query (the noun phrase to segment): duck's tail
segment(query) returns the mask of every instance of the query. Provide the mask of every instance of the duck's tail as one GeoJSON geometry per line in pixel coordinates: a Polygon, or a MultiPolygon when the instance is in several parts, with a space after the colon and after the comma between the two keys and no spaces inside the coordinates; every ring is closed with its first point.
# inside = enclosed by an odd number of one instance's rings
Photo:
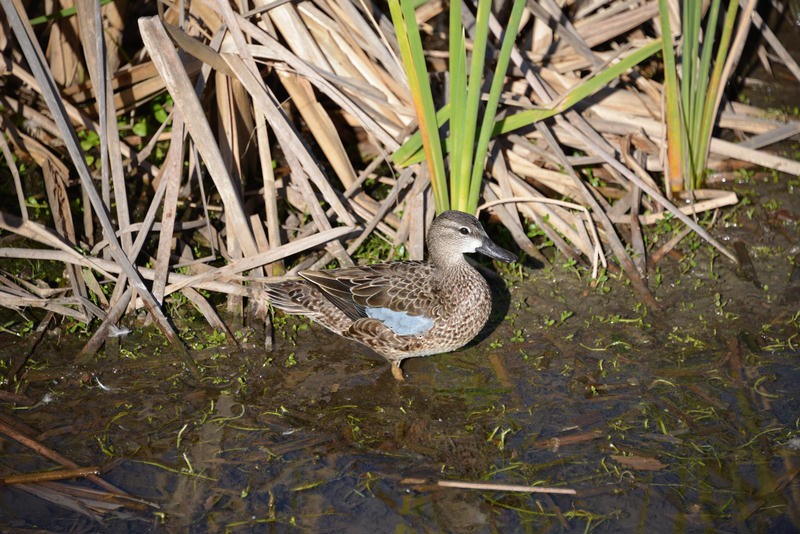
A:
{"type": "Polygon", "coordinates": [[[264,283],[264,296],[273,307],[289,314],[302,315],[340,335],[351,325],[352,321],[338,308],[333,304],[313,285],[303,279],[289,279],[280,281],[264,283]]]}

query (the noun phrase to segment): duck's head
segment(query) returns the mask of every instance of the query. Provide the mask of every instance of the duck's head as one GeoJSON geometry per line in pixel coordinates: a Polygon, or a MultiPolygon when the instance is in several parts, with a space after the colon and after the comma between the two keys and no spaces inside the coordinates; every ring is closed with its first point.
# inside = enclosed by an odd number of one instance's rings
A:
{"type": "Polygon", "coordinates": [[[430,258],[434,264],[442,266],[463,260],[463,254],[478,252],[492,258],[506,262],[516,261],[516,256],[510,252],[496,245],[488,236],[477,218],[464,212],[451,210],[444,212],[437,216],[433,222],[427,237],[427,241],[430,258]]]}

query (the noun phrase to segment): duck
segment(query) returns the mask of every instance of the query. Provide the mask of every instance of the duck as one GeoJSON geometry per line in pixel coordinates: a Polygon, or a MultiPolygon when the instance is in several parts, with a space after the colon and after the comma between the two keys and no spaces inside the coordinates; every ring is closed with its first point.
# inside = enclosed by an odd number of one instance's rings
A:
{"type": "Polygon", "coordinates": [[[299,271],[298,276],[264,284],[266,296],[271,306],[288,314],[301,315],[343,337],[366,346],[382,356],[391,364],[392,375],[399,381],[403,380],[401,364],[405,359],[450,352],[462,347],[474,338],[486,324],[492,308],[492,294],[486,279],[465,259],[465,254],[478,253],[509,264],[517,259],[515,255],[494,243],[476,217],[462,211],[450,210],[441,213],[433,220],[426,239],[428,254],[428,261],[393,261],[361,266],[299,271]]]}

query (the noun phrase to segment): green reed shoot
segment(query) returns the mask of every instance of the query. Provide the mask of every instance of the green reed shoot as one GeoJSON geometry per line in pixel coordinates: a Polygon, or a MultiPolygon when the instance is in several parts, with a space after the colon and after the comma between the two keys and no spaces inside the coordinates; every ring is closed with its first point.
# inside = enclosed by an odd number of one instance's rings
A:
{"type": "Polygon", "coordinates": [[[450,84],[449,104],[436,115],[419,32],[414,15],[413,4],[410,0],[390,0],[389,5],[416,111],[420,129],[415,146],[395,154],[393,158],[397,164],[410,164],[409,157],[422,147],[430,171],[437,213],[451,208],[474,213],[477,207],[489,141],[493,131],[495,118],[506,70],[525,4],[525,0],[515,0],[507,25],[485,106],[481,109],[485,56],[488,45],[491,0],[479,0],[476,16],[476,25],[468,73],[465,31],[461,22],[461,2],[450,2],[450,22],[449,64],[450,84]],[[446,142],[450,155],[450,181],[445,174],[445,161],[439,129],[449,120],[446,142]],[[451,117],[450,110],[456,110],[451,117]]]}
{"type": "Polygon", "coordinates": [[[490,137],[525,127],[568,110],[580,101],[608,85],[617,77],[661,49],[661,41],[654,41],[612,63],[590,76],[547,107],[538,107],[510,114],[499,121],[495,120],[505,75],[525,2],[521,0],[515,1],[507,24],[496,66],[481,118],[482,75],[489,30],[490,0],[479,0],[475,26],[475,34],[468,74],[465,37],[461,19],[461,2],[450,2],[449,78],[450,84],[449,102],[434,116],[430,86],[422,82],[427,76],[421,44],[415,49],[413,43],[421,43],[410,2],[399,0],[390,0],[390,6],[421,129],[391,156],[393,161],[402,167],[427,159],[431,172],[437,211],[452,208],[474,213],[477,207],[490,137]],[[450,179],[448,183],[444,174],[444,154],[450,154],[450,179]],[[443,151],[438,132],[449,122],[443,151]]]}
{"type": "Polygon", "coordinates": [[[669,10],[667,0],[659,0],[659,8],[662,31],[662,52],[664,57],[668,171],[669,188],[673,191],[696,188],[702,185],[708,157],[710,142],[716,120],[720,100],[718,94],[724,89],[723,68],[729,51],[738,8],[738,0],[729,0],[722,25],[719,41],[715,43],[719,24],[721,0],[711,0],[703,25],[702,2],[687,1],[681,2],[682,41],[680,63],[676,59],[669,10]]]}

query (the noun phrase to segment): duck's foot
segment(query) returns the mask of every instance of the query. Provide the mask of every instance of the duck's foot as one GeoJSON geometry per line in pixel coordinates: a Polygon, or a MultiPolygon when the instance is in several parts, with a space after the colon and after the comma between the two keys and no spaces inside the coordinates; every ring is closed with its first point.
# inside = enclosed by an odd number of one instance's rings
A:
{"type": "Polygon", "coordinates": [[[404,379],[403,373],[400,365],[400,361],[394,361],[391,365],[392,374],[395,379],[399,381],[403,381],[404,379]]]}

